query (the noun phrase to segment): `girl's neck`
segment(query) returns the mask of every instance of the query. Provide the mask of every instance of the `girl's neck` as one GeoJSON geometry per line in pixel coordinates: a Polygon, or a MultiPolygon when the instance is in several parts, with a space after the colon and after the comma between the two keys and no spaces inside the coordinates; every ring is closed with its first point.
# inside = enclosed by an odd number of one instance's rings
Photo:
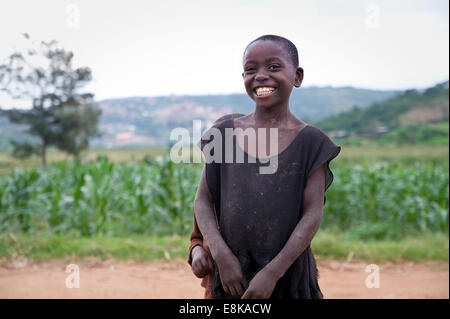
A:
{"type": "Polygon", "coordinates": [[[288,105],[281,107],[270,107],[272,108],[257,107],[253,113],[253,117],[255,124],[259,127],[269,126],[270,127],[276,127],[281,125],[287,123],[291,115],[288,105]]]}

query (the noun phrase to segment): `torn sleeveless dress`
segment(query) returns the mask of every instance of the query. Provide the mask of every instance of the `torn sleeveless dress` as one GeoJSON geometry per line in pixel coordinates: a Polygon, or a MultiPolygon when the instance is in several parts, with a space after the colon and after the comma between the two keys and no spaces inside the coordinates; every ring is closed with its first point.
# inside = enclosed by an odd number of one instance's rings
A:
{"type": "MultiPolygon", "coordinates": [[[[220,232],[224,240],[240,262],[245,279],[250,282],[254,275],[272,260],[283,248],[302,216],[303,194],[308,179],[317,168],[325,163],[325,190],[332,184],[333,176],[328,163],[339,154],[341,149],[324,133],[316,127],[308,125],[303,128],[285,150],[278,154],[278,167],[274,174],[260,174],[260,167],[270,165],[244,152],[244,162],[236,163],[236,143],[236,138],[233,134],[233,163],[225,163],[225,128],[234,128],[234,119],[229,119],[212,127],[219,130],[223,140],[219,143],[222,147],[221,162],[206,163],[206,180],[213,199],[220,232]]],[[[318,269],[309,245],[277,283],[270,298],[279,299],[310,299],[323,298],[318,283],[318,269]]],[[[222,286],[217,266],[214,264],[213,298],[227,299],[233,297],[225,292],[222,286]]],[[[202,137],[200,146],[206,158],[211,158],[217,150],[205,146],[215,139],[208,130],[202,137]]]]}

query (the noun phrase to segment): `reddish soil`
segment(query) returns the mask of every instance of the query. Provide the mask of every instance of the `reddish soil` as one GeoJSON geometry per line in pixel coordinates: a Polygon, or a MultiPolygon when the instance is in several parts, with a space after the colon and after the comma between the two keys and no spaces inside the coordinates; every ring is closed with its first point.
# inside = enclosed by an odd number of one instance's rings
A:
{"type": "MultiPolygon", "coordinates": [[[[26,260],[0,261],[0,298],[203,298],[203,289],[200,285],[200,280],[193,275],[188,264],[183,260],[160,261],[148,262],[120,262],[112,260],[102,261],[87,259],[82,261],[72,262],[55,261],[37,264],[31,264],[26,260]],[[65,272],[66,266],[71,263],[78,264],[80,273],[80,288],[66,288],[66,278],[71,274],[65,272]]],[[[448,263],[418,264],[407,262],[393,264],[387,263],[379,264],[379,288],[367,288],[365,282],[369,273],[365,271],[367,264],[354,262],[348,263],[332,261],[325,261],[318,264],[320,274],[319,283],[326,299],[327,298],[449,298],[449,270],[448,263]]]]}

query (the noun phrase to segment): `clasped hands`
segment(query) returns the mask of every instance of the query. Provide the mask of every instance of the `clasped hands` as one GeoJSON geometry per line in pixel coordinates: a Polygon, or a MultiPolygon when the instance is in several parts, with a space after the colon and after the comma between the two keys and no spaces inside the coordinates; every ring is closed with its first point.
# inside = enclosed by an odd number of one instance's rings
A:
{"type": "MultiPolygon", "coordinates": [[[[277,276],[266,267],[260,270],[252,279],[248,284],[242,273],[240,262],[234,254],[229,251],[223,253],[216,257],[216,262],[219,272],[223,288],[226,293],[231,295],[236,298],[249,299],[266,299],[271,296],[278,279],[277,276]]],[[[196,246],[193,250],[192,268],[193,272],[197,277],[202,278],[209,272],[213,272],[213,265],[210,257],[201,246],[196,246]]]]}

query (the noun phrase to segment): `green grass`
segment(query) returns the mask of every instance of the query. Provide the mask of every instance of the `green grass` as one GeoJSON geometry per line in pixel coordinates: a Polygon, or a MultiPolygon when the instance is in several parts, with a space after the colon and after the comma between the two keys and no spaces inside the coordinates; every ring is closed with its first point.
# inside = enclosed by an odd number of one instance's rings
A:
{"type": "MultiPolygon", "coordinates": [[[[372,164],[381,161],[386,161],[409,165],[419,162],[426,163],[432,163],[448,167],[449,159],[449,145],[406,145],[402,146],[390,145],[386,145],[382,146],[378,145],[356,146],[345,144],[336,139],[336,145],[342,145],[342,149],[337,160],[341,163],[350,165],[367,163],[372,164]]],[[[111,162],[118,163],[129,163],[142,161],[146,158],[151,158],[157,156],[161,156],[165,154],[165,148],[135,148],[130,149],[93,149],[85,151],[82,155],[82,162],[95,160],[98,156],[106,156],[111,162]]],[[[31,168],[40,166],[41,162],[40,158],[36,156],[23,160],[13,158],[10,151],[0,151],[0,176],[12,173],[15,167],[26,168],[31,168]]],[[[47,160],[48,164],[54,163],[60,161],[73,159],[69,155],[54,149],[49,149],[47,160]]],[[[197,148],[196,152],[201,152],[197,148]]]]}
{"type": "MultiPolygon", "coordinates": [[[[80,259],[93,256],[102,259],[108,259],[146,261],[158,259],[186,258],[189,245],[189,236],[144,236],[114,237],[95,236],[91,238],[41,234],[30,235],[26,234],[1,234],[0,239],[0,258],[12,259],[21,256],[33,261],[39,262],[63,258],[75,258],[80,259]]],[[[320,230],[311,245],[317,259],[329,259],[344,260],[353,252],[353,260],[360,260],[377,262],[382,261],[412,261],[416,262],[431,261],[448,262],[449,256],[449,239],[448,235],[427,234],[406,238],[399,240],[366,241],[350,239],[344,234],[320,230]]]]}
{"type": "Polygon", "coordinates": [[[341,151],[336,161],[345,166],[366,164],[371,165],[383,161],[391,163],[395,163],[406,166],[410,166],[414,165],[418,162],[428,165],[436,165],[449,168],[449,145],[409,145],[403,146],[387,145],[383,146],[377,145],[358,146],[344,145],[338,141],[335,143],[342,146],[341,151]]]}
{"type": "Polygon", "coordinates": [[[0,237],[0,258],[4,258],[9,259],[21,256],[34,261],[39,262],[67,257],[84,258],[93,256],[102,259],[114,258],[120,260],[125,260],[130,259],[140,261],[147,261],[157,259],[186,257],[188,246],[189,248],[189,238],[176,235],[168,236],[130,236],[126,238],[122,237],[111,237],[97,236],[89,238],[42,234],[24,235],[2,234],[0,237]]]}
{"type": "Polygon", "coordinates": [[[370,138],[358,136],[354,136],[342,138],[336,138],[336,143],[340,145],[363,148],[399,148],[403,150],[410,149],[420,149],[437,147],[438,149],[448,147],[449,141],[449,124],[448,121],[442,123],[423,125],[402,126],[387,133],[378,135],[370,138]]]}
{"type": "MultiPolygon", "coordinates": [[[[126,163],[139,162],[147,158],[153,158],[157,156],[161,156],[165,154],[165,148],[133,148],[127,149],[123,149],[90,149],[82,153],[81,158],[83,162],[95,160],[99,157],[106,156],[111,161],[117,163],[126,163]]],[[[12,151],[0,151],[0,176],[12,173],[15,167],[26,168],[33,168],[41,165],[41,158],[35,155],[27,159],[22,160],[12,157],[12,151]]],[[[67,154],[52,148],[47,151],[47,165],[61,161],[71,161],[73,158],[67,154]]]]}
{"type": "Polygon", "coordinates": [[[313,252],[318,259],[322,258],[329,259],[346,259],[352,252],[354,260],[360,260],[377,262],[394,261],[403,261],[405,260],[417,262],[430,261],[449,261],[449,237],[445,234],[434,234],[430,233],[410,236],[397,240],[362,240],[350,238],[349,234],[329,231],[327,230],[319,230],[311,245],[313,252]]]}

